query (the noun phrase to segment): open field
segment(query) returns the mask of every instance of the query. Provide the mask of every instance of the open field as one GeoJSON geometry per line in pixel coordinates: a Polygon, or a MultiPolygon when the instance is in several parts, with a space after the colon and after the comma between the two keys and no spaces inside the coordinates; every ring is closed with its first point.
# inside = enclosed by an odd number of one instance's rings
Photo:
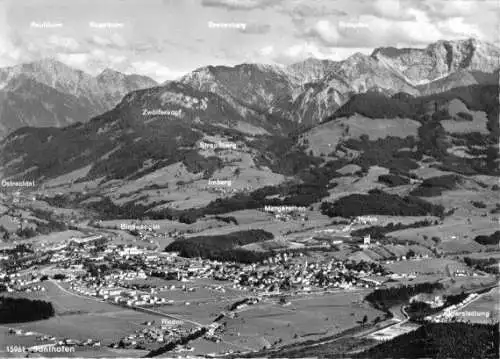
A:
{"type": "Polygon", "coordinates": [[[418,129],[420,125],[417,121],[403,118],[397,120],[373,119],[357,114],[348,118],[340,118],[320,125],[307,132],[307,137],[309,144],[307,151],[312,150],[316,156],[322,153],[328,154],[332,152],[340,141],[345,137],[358,138],[364,134],[368,135],[370,140],[374,140],[391,136],[404,138],[408,136],[418,136],[418,129]]]}
{"type": "Polygon", "coordinates": [[[460,277],[448,278],[442,281],[446,288],[443,294],[458,294],[465,291],[476,291],[486,287],[490,287],[494,285],[498,284],[498,280],[495,276],[491,275],[485,275],[487,276],[469,277],[460,277]]]}
{"type": "Polygon", "coordinates": [[[453,172],[443,171],[433,167],[429,167],[425,165],[421,165],[421,167],[417,169],[411,170],[410,169],[410,173],[412,173],[416,175],[420,178],[422,179],[426,179],[440,176],[453,174],[453,172]]]}
{"type": "Polygon", "coordinates": [[[491,190],[482,188],[478,182],[468,179],[458,186],[462,188],[445,191],[439,196],[431,197],[426,197],[425,199],[434,204],[440,204],[449,209],[454,208],[455,210],[452,216],[447,219],[463,220],[466,224],[469,218],[473,223],[477,221],[484,221],[488,216],[488,208],[493,208],[494,204],[498,202],[498,196],[492,196],[491,190]],[[485,209],[475,207],[472,203],[474,201],[482,202],[486,205],[485,209]],[[486,214],[486,218],[481,217],[486,214]]]}
{"type": "Polygon", "coordinates": [[[270,219],[270,215],[267,213],[259,210],[253,209],[247,210],[234,211],[230,213],[230,216],[234,217],[240,225],[246,225],[258,222],[268,222],[270,219]]]}
{"type": "Polygon", "coordinates": [[[494,275],[476,276],[454,277],[448,277],[441,274],[435,274],[431,275],[427,274],[416,275],[415,279],[407,278],[399,278],[394,281],[386,282],[385,281],[384,286],[391,287],[398,287],[402,285],[414,285],[418,283],[433,282],[440,282],[444,285],[444,289],[436,292],[436,294],[448,295],[452,294],[454,295],[469,291],[476,291],[486,287],[490,287],[493,285],[497,284],[497,280],[494,275]]]}
{"type": "Polygon", "coordinates": [[[241,248],[252,251],[259,251],[264,252],[274,250],[278,251],[283,250],[299,248],[304,248],[304,244],[295,242],[291,240],[282,237],[278,237],[280,238],[259,242],[257,242],[241,246],[241,248]]]}
{"type": "Polygon", "coordinates": [[[264,302],[242,309],[233,319],[225,318],[226,328],[223,337],[225,341],[247,347],[257,349],[279,343],[283,344],[292,342],[300,339],[307,340],[334,334],[359,324],[365,314],[369,322],[378,316],[383,318],[383,313],[372,308],[361,300],[369,291],[359,291],[347,292],[343,291],[322,296],[313,296],[290,298],[291,304],[283,307],[275,302],[264,302]]]}
{"type": "MultiPolygon", "coordinates": [[[[53,304],[56,314],[61,315],[68,313],[73,313],[76,311],[83,313],[98,313],[113,312],[117,310],[117,306],[103,302],[99,302],[96,300],[73,294],[67,293],[58,288],[54,283],[47,281],[41,283],[42,286],[46,288],[46,292],[16,293],[10,293],[5,295],[17,297],[24,297],[36,300],[42,300],[49,301],[53,304]]],[[[62,283],[61,286],[68,287],[66,283],[62,283]]]]}
{"type": "Polygon", "coordinates": [[[446,274],[448,266],[451,273],[457,270],[466,269],[466,265],[455,260],[448,259],[444,258],[427,258],[429,259],[415,260],[410,260],[395,262],[391,264],[384,265],[387,269],[395,273],[413,273],[432,274],[437,273],[446,274]]]}
{"type": "Polygon", "coordinates": [[[488,218],[475,218],[469,224],[465,218],[447,218],[443,224],[424,227],[407,229],[391,232],[389,235],[403,241],[407,240],[416,242],[426,246],[431,246],[435,248],[436,244],[432,238],[438,238],[440,241],[438,248],[447,253],[474,252],[478,252],[485,247],[473,241],[476,236],[486,234],[490,234],[498,229],[498,224],[488,218]]]}
{"type": "MultiPolygon", "coordinates": [[[[112,190],[118,204],[139,199],[141,203],[148,204],[161,201],[169,201],[168,206],[177,209],[185,209],[201,207],[222,196],[218,193],[212,192],[208,183],[208,179],[204,179],[201,173],[195,174],[190,172],[184,164],[177,163],[157,170],[142,177],[135,181],[121,181],[112,185],[118,190],[112,190]],[[159,186],[159,188],[151,189],[146,188],[153,185],[159,186]]],[[[231,185],[228,189],[234,190],[255,189],[269,185],[277,185],[286,180],[284,176],[273,172],[267,168],[257,168],[253,161],[254,154],[247,148],[238,148],[238,150],[222,151],[226,153],[217,154],[210,150],[201,150],[201,155],[212,156],[217,155],[223,162],[222,168],[216,170],[212,175],[211,179],[226,179],[231,181],[231,185]],[[238,168],[241,172],[236,176],[234,172],[238,168]]]]}
{"type": "Polygon", "coordinates": [[[4,215],[0,217],[0,226],[2,226],[7,232],[12,233],[18,230],[20,224],[16,222],[16,218],[12,216],[6,215],[4,215]]]}
{"type": "Polygon", "coordinates": [[[142,327],[143,321],[160,320],[162,316],[158,316],[136,311],[70,294],[63,291],[50,281],[42,284],[47,288],[47,292],[41,293],[31,293],[31,295],[21,295],[35,299],[50,301],[54,305],[56,316],[46,320],[26,323],[10,324],[9,327],[38,332],[60,338],[69,338],[81,340],[91,338],[103,341],[103,345],[108,344],[142,327]]]}
{"type": "Polygon", "coordinates": [[[79,169],[46,181],[45,184],[46,188],[61,187],[68,186],[77,180],[86,176],[91,169],[92,165],[88,165],[79,169]]]}
{"type": "Polygon", "coordinates": [[[469,110],[465,104],[461,100],[455,99],[449,102],[449,114],[455,117],[457,113],[462,112],[466,113],[472,116],[473,121],[462,120],[462,121],[454,119],[452,120],[444,120],[440,121],[442,125],[446,132],[451,133],[465,133],[478,132],[483,134],[488,133],[487,124],[487,114],[483,111],[473,111],[469,110]]]}
{"type": "Polygon", "coordinates": [[[383,261],[394,257],[394,256],[399,257],[406,256],[409,250],[413,250],[415,254],[422,255],[432,255],[432,252],[428,248],[418,245],[411,244],[406,246],[407,245],[401,245],[376,245],[362,251],[354,253],[350,258],[365,258],[365,260],[379,261],[383,261]]]}
{"type": "Polygon", "coordinates": [[[105,228],[116,229],[120,229],[121,224],[138,224],[146,226],[151,226],[154,232],[163,233],[176,230],[181,232],[189,230],[195,231],[195,232],[204,230],[210,227],[224,226],[227,225],[226,223],[212,219],[207,219],[201,218],[196,222],[190,225],[178,222],[179,221],[163,220],[148,220],[140,221],[140,223],[136,220],[132,219],[114,220],[103,221],[99,224],[105,228]],[[155,228],[159,227],[159,229],[155,228]]]}
{"type": "Polygon", "coordinates": [[[118,340],[122,337],[130,334],[136,330],[145,327],[140,324],[144,321],[158,319],[157,317],[143,313],[130,310],[118,310],[114,312],[69,315],[59,316],[46,320],[28,323],[15,324],[9,325],[13,328],[20,328],[61,338],[70,338],[80,340],[85,340],[89,338],[96,340],[101,340],[103,345],[107,345],[118,340]]]}
{"type": "Polygon", "coordinates": [[[75,216],[81,215],[78,210],[71,209],[67,208],[62,208],[53,206],[44,201],[40,200],[31,201],[26,203],[27,211],[33,210],[37,210],[48,211],[52,212],[56,216],[63,216],[69,218],[75,216]]]}
{"type": "MultiPolygon", "coordinates": [[[[274,219],[271,215],[267,214],[267,221],[263,220],[255,222],[245,221],[244,224],[234,225],[227,225],[223,227],[208,229],[204,231],[187,235],[185,237],[205,235],[207,236],[214,235],[225,234],[238,231],[257,229],[261,229],[272,233],[276,236],[282,236],[289,232],[302,231],[319,228],[329,225],[331,223],[331,219],[318,213],[307,211],[305,211],[306,215],[310,216],[308,221],[296,220],[290,220],[285,222],[274,219]]],[[[233,216],[232,212],[223,215],[226,216],[233,216]]]]}
{"type": "Polygon", "coordinates": [[[417,275],[416,278],[400,278],[396,279],[393,281],[386,282],[385,281],[384,286],[391,287],[398,287],[403,285],[407,285],[412,286],[419,283],[431,282],[435,282],[439,281],[443,282],[448,280],[448,278],[443,278],[443,275],[439,274],[430,275],[424,274],[421,275],[417,275]]]}
{"type": "Polygon", "coordinates": [[[236,301],[235,299],[222,299],[218,300],[212,299],[208,300],[202,299],[204,300],[193,300],[177,302],[172,305],[155,306],[155,310],[162,313],[173,315],[182,319],[195,321],[204,325],[208,325],[223,311],[227,310],[232,303],[236,301]],[[185,305],[186,301],[189,305],[185,305]]]}
{"type": "Polygon", "coordinates": [[[474,253],[472,253],[464,255],[464,257],[468,257],[476,259],[485,259],[494,258],[500,261],[500,252],[488,252],[484,251],[486,252],[474,253]]]}
{"type": "Polygon", "coordinates": [[[466,254],[470,253],[477,252],[483,249],[483,246],[474,241],[470,239],[464,239],[466,240],[447,241],[443,242],[439,245],[439,249],[440,249],[445,253],[449,254],[462,253],[466,253],[466,254]]]}
{"type": "Polygon", "coordinates": [[[338,185],[333,189],[329,191],[330,195],[325,200],[332,202],[342,197],[355,193],[365,193],[373,189],[386,187],[385,185],[378,182],[378,177],[381,175],[388,174],[389,170],[386,168],[378,166],[371,166],[365,176],[361,178],[348,176],[336,178],[335,181],[338,185]]]}

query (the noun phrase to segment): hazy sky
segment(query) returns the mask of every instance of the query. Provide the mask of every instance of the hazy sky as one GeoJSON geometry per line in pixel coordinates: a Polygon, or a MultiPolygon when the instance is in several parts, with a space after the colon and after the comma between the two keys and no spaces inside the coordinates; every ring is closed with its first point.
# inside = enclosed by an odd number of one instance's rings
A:
{"type": "Polygon", "coordinates": [[[404,46],[421,47],[441,39],[451,40],[473,37],[499,44],[500,0],[11,0],[0,0],[0,67],[37,60],[44,57],[53,57],[71,66],[96,74],[108,66],[120,71],[145,74],[161,81],[174,78],[198,67],[209,65],[232,65],[244,62],[288,64],[310,57],[334,59],[343,59],[355,52],[370,53],[376,46],[404,46]],[[222,28],[212,24],[234,26],[222,28]],[[112,26],[104,27],[106,22],[112,26]]]}

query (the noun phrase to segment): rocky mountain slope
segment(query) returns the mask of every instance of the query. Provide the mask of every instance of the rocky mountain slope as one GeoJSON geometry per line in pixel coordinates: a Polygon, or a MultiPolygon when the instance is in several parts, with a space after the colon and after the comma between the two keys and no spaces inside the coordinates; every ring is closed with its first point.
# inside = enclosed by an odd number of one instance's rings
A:
{"type": "MultiPolygon", "coordinates": [[[[200,149],[197,143],[205,135],[225,134],[243,139],[244,131],[251,123],[226,101],[214,93],[202,92],[182,83],[172,82],[167,85],[133,92],[127,95],[114,109],[94,118],[90,122],[59,129],[51,128],[43,129],[23,128],[6,137],[2,143],[2,158],[5,170],[9,173],[21,172],[29,168],[31,176],[39,178],[57,176],[93,164],[87,178],[107,177],[112,178],[123,178],[140,171],[146,173],[148,167],[163,166],[180,161],[191,153],[203,162],[198,153],[200,149]],[[28,154],[21,162],[15,161],[22,151],[28,154]],[[234,129],[240,127],[244,128],[239,131],[234,129]]],[[[254,123],[254,127],[258,128],[258,123],[254,123]]],[[[264,133],[266,128],[260,128],[264,133]]]]}
{"type": "Polygon", "coordinates": [[[414,95],[420,93],[417,89],[406,81],[403,77],[385,66],[372,57],[357,53],[345,60],[335,64],[332,71],[319,81],[305,86],[303,91],[293,103],[292,114],[296,121],[310,125],[316,124],[332,114],[354,94],[369,91],[380,91],[389,94],[394,94],[398,92],[405,92],[414,95]]]}
{"type": "MultiPolygon", "coordinates": [[[[276,118],[284,119],[283,113],[292,101],[292,95],[296,85],[287,73],[278,67],[258,64],[242,64],[234,67],[220,66],[209,66],[198,69],[184,76],[180,81],[202,91],[213,92],[231,104],[242,116],[264,122],[272,121],[273,114],[277,112],[276,118]]],[[[294,124],[289,121],[281,121],[283,129],[294,124]]]]}
{"type": "Polygon", "coordinates": [[[412,84],[417,85],[437,80],[460,70],[479,71],[490,73],[493,72],[500,67],[500,49],[494,45],[471,38],[471,39],[455,41],[439,41],[428,46],[424,49],[413,49],[379,48],[374,51],[371,56],[376,59],[395,72],[402,75],[412,84]]]}
{"type": "Polygon", "coordinates": [[[41,127],[63,127],[73,123],[86,121],[95,114],[90,107],[82,103],[77,97],[67,93],[62,92],[24,75],[20,75],[11,79],[0,92],[0,136],[18,128],[26,126],[41,127]]]}
{"type": "Polygon", "coordinates": [[[302,85],[307,83],[316,82],[320,80],[330,73],[333,72],[338,64],[338,62],[329,60],[322,60],[313,58],[309,58],[305,60],[297,63],[295,63],[290,65],[285,68],[285,70],[296,83],[302,85]]]}
{"type": "MultiPolygon", "coordinates": [[[[391,95],[402,92],[414,95],[422,95],[442,92],[458,87],[479,84],[498,84],[498,70],[500,66],[500,49],[493,45],[473,39],[458,41],[440,41],[422,49],[376,48],[371,55],[355,54],[343,61],[325,63],[324,77],[304,86],[292,105],[292,114],[296,121],[310,125],[316,124],[326,117],[332,114],[354,94],[375,90],[391,95]]],[[[313,73],[317,64],[313,63],[308,66],[313,73]]],[[[303,64],[294,66],[307,68],[307,61],[303,64]]]]}
{"type": "Polygon", "coordinates": [[[94,77],[82,71],[74,69],[60,62],[50,59],[45,59],[41,61],[0,69],[0,93],[3,100],[0,104],[2,111],[0,119],[0,137],[18,128],[28,125],[39,127],[54,126],[63,126],[74,123],[87,121],[92,117],[111,109],[120,101],[125,94],[138,89],[151,87],[157,85],[155,81],[147,77],[135,75],[125,75],[114,71],[106,70],[98,76],[94,77]]]}
{"type": "Polygon", "coordinates": [[[422,85],[418,85],[417,87],[421,94],[427,95],[428,94],[438,93],[447,91],[457,87],[476,85],[489,85],[498,86],[500,82],[499,77],[499,71],[497,68],[493,73],[489,73],[481,71],[465,70],[458,70],[443,78],[422,85]]]}

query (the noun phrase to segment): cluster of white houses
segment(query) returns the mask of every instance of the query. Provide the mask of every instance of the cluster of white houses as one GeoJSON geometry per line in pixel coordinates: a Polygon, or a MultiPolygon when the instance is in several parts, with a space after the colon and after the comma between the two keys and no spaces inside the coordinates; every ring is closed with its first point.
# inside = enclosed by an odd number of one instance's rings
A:
{"type": "Polygon", "coordinates": [[[71,289],[77,293],[87,296],[97,297],[115,303],[130,306],[151,306],[159,304],[167,304],[167,298],[160,298],[150,293],[140,292],[136,290],[132,290],[121,288],[107,287],[97,288],[97,289],[72,284],[71,289]]]}

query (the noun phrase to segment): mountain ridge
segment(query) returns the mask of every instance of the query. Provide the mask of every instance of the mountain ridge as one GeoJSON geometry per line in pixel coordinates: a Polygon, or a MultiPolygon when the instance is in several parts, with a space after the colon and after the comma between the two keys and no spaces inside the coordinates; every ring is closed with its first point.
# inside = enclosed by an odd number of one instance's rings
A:
{"type": "Polygon", "coordinates": [[[92,117],[109,110],[117,104],[126,93],[138,89],[157,85],[156,81],[144,76],[125,75],[116,71],[102,73],[96,77],[91,76],[83,71],[73,68],[51,58],[47,58],[42,60],[4,68],[0,68],[0,91],[8,92],[10,97],[18,98],[15,103],[4,103],[0,105],[6,112],[17,114],[6,119],[0,116],[0,137],[14,130],[27,124],[35,126],[58,126],[87,121],[92,117]],[[12,85],[18,83],[29,80],[45,86],[38,87],[38,91],[32,95],[45,98],[46,105],[29,103],[22,103],[21,98],[25,95],[17,93],[19,88],[12,85]],[[68,101],[72,103],[77,100],[76,110],[68,112],[65,106],[57,105],[68,101]],[[33,107],[38,106],[41,113],[51,112],[38,122],[33,114],[37,112],[33,107]],[[50,122],[51,115],[55,120],[50,122]],[[62,122],[57,118],[65,118],[62,122]]]}

